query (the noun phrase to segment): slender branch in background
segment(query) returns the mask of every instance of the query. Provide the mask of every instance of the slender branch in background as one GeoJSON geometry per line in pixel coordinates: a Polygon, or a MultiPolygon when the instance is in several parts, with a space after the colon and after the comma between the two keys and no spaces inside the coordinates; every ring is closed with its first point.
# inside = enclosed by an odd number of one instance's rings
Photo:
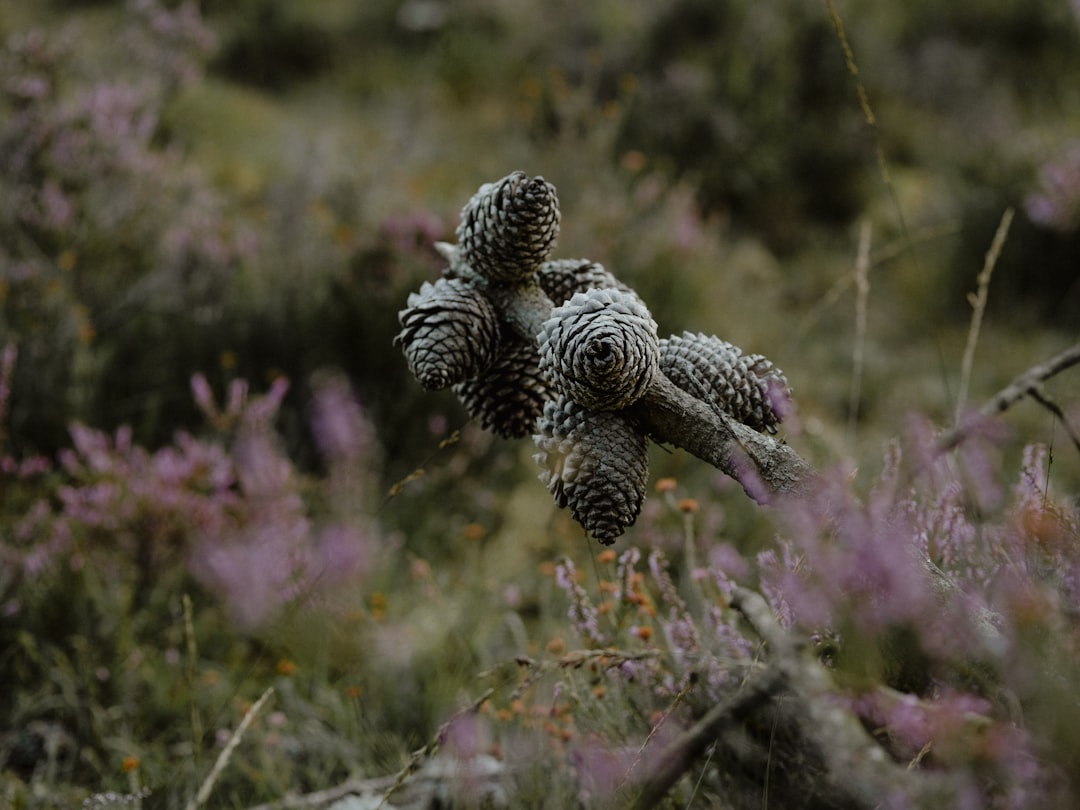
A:
{"type": "MultiPolygon", "coordinates": [[[[1030,395],[1053,412],[1062,420],[1074,441],[1080,447],[1075,430],[1056,405],[1051,407],[1045,393],[1041,391],[1040,384],[1067,369],[1080,363],[1080,344],[1075,344],[1046,361],[1030,368],[1021,374],[987,401],[978,412],[984,416],[991,416],[1003,412],[1024,397],[1030,395]]],[[[962,424],[958,424],[939,438],[938,446],[941,451],[947,451],[958,445],[968,433],[968,429],[962,424]]]]}
{"type": "MultiPolygon", "coordinates": [[[[804,339],[809,331],[818,323],[826,312],[840,301],[855,281],[853,273],[846,273],[839,277],[818,301],[800,319],[797,326],[792,332],[792,343],[796,345],[804,339]]],[[[870,255],[869,268],[875,270],[911,249],[906,239],[896,239],[872,250],[870,255]]],[[[912,235],[912,243],[918,244],[956,234],[960,230],[956,222],[949,222],[917,228],[912,235]]]]}
{"type": "Polygon", "coordinates": [[[1080,451],[1080,436],[1070,423],[1066,415],[1061,408],[1045,391],[1041,385],[1035,385],[1029,391],[1031,397],[1048,409],[1061,423],[1069,436],[1075,447],[1080,451]]]}
{"type": "Polygon", "coordinates": [[[855,330],[853,354],[853,367],[848,409],[847,439],[849,446],[854,444],[858,419],[865,357],[865,346],[868,322],[868,310],[871,228],[869,221],[864,221],[860,228],[858,248],[854,269],[854,280],[856,289],[855,306],[855,330]]]}
{"type": "Polygon", "coordinates": [[[896,212],[906,247],[918,267],[918,259],[910,232],[889,167],[878,122],[870,104],[869,96],[860,74],[853,50],[847,38],[842,19],[836,9],[833,0],[826,0],[827,9],[839,43],[843,52],[847,69],[855,84],[860,106],[867,124],[872,133],[879,170],[896,212]]]}
{"type": "Polygon", "coordinates": [[[961,367],[961,376],[955,414],[955,421],[959,422],[967,400],[975,350],[977,345],[988,296],[988,289],[992,273],[1006,240],[1014,212],[1010,206],[1004,213],[985,257],[983,268],[977,278],[977,292],[969,295],[969,301],[973,308],[973,313],[961,367]]]}

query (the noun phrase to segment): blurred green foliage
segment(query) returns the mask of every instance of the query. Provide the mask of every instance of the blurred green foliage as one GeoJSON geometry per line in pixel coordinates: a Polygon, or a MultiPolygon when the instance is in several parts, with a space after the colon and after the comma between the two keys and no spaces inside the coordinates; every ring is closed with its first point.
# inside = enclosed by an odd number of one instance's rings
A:
{"type": "MultiPolygon", "coordinates": [[[[837,3],[877,122],[869,128],[825,4],[778,0],[510,4],[494,0],[249,0],[164,3],[56,0],[0,8],[0,345],[19,349],[0,432],[0,456],[17,465],[40,454],[53,463],[45,473],[0,472],[0,530],[20,555],[50,538],[63,490],[79,483],[55,463],[77,421],[112,434],[130,424],[133,445],[167,452],[184,429],[232,449],[192,399],[191,376],[202,373],[217,392],[245,379],[259,392],[283,377],[292,383],[273,424],[303,516],[377,520],[385,548],[381,565],[350,594],[292,608],[258,633],[233,631],[220,596],[191,574],[184,551],[197,533],[173,512],[151,514],[117,532],[81,525],[78,543],[93,565],[58,565],[29,585],[8,566],[0,574],[0,671],[15,687],[2,695],[0,804],[69,807],[94,790],[170,785],[181,807],[252,700],[273,682],[278,714],[255,726],[218,788],[235,807],[360,774],[392,774],[459,708],[492,683],[508,694],[519,676],[513,656],[556,651],[569,638],[563,596],[552,582],[550,559],[565,552],[594,574],[592,551],[535,480],[529,443],[499,443],[469,424],[452,394],[422,392],[392,342],[407,294],[441,270],[433,242],[452,239],[459,208],[479,184],[520,168],[558,186],[564,219],[557,255],[596,258],[642,293],[664,334],[700,329],[772,357],[790,377],[800,409],[799,449],[827,467],[842,457],[876,470],[883,439],[897,435],[912,409],[951,420],[971,289],[1005,207],[1018,213],[993,279],[971,396],[978,400],[1075,337],[1080,314],[1080,224],[1067,215],[1080,196],[1067,159],[1080,122],[1080,19],[1065,2],[837,3]],[[378,480],[359,506],[328,483],[329,466],[310,430],[319,373],[344,371],[382,446],[364,463],[378,480]],[[855,437],[847,431],[853,341],[851,272],[859,222],[873,229],[866,364],[855,437]],[[1049,218],[1030,201],[1041,194],[1059,206],[1049,218]],[[139,559],[145,546],[173,555],[139,559]]],[[[638,746],[663,704],[641,688],[604,681],[605,670],[584,666],[542,680],[551,709],[561,700],[614,739],[638,746]]],[[[653,467],[702,501],[700,538],[748,554],[769,542],[776,528],[693,459],[656,449],[653,467]]],[[[541,796],[575,732],[571,711],[547,721],[509,703],[494,706],[506,751],[534,764],[541,796]]],[[[688,514],[672,501],[649,498],[638,535],[684,564],[688,514]]],[[[1074,484],[1080,475],[1057,424],[1033,404],[1009,415],[1018,435],[1060,446],[1048,477],[1074,484]]],[[[1080,400],[1075,381],[1060,377],[1047,387],[1065,406],[1080,400]]],[[[547,807],[578,795],[561,781],[547,807]]],[[[627,612],[619,643],[639,644],[627,612]]]]}

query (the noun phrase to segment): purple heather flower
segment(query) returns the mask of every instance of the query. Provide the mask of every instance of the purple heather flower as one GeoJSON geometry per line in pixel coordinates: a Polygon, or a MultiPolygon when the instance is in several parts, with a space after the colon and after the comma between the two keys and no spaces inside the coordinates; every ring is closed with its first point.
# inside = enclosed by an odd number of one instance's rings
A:
{"type": "Polygon", "coordinates": [[[312,431],[320,451],[330,463],[347,463],[354,464],[366,457],[374,442],[374,431],[345,379],[339,375],[323,378],[317,388],[313,404],[312,431]]]}
{"type": "Polygon", "coordinates": [[[493,737],[490,724],[487,720],[473,713],[464,713],[457,715],[449,721],[443,737],[443,744],[450,753],[463,760],[471,759],[486,752],[492,747],[493,737]]]}
{"type": "Polygon", "coordinates": [[[634,749],[628,747],[620,748],[613,747],[610,741],[594,735],[588,735],[575,746],[572,757],[578,779],[578,800],[585,806],[593,806],[608,802],[628,779],[634,779],[630,770],[638,758],[634,749]]]}
{"type": "Polygon", "coordinates": [[[418,210],[404,216],[390,217],[383,221],[380,229],[382,234],[390,243],[393,248],[402,253],[414,252],[419,248],[428,247],[445,233],[447,229],[445,223],[432,212],[425,210],[418,210]]]}
{"type": "Polygon", "coordinates": [[[367,574],[373,567],[375,554],[374,543],[370,534],[351,524],[336,524],[322,527],[319,532],[316,548],[317,565],[321,583],[330,585],[367,574]]]}
{"type": "Polygon", "coordinates": [[[244,630],[254,628],[270,617],[274,611],[306,593],[311,583],[311,575],[314,567],[305,543],[309,526],[304,518],[295,518],[288,523],[274,522],[254,525],[229,537],[203,541],[191,558],[191,568],[196,577],[222,597],[235,623],[244,630]]]}
{"type": "Polygon", "coordinates": [[[1073,232],[1080,226],[1080,140],[1068,145],[1060,158],[1044,163],[1038,174],[1038,188],[1025,201],[1025,210],[1032,221],[1045,227],[1064,232],[1073,232]]]}
{"type": "Polygon", "coordinates": [[[708,553],[708,570],[718,588],[725,597],[729,596],[736,581],[746,579],[750,573],[750,567],[741,553],[730,542],[721,542],[709,548],[708,553]]]}
{"type": "Polygon", "coordinates": [[[566,593],[570,600],[568,616],[572,624],[585,641],[597,647],[607,646],[607,639],[599,626],[599,613],[586,592],[576,580],[576,569],[570,558],[563,558],[556,565],[555,583],[566,593]]]}

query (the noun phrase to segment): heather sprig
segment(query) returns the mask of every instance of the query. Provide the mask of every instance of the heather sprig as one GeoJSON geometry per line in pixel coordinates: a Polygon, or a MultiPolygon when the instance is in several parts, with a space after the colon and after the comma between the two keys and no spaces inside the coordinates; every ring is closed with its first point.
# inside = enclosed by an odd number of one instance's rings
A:
{"type": "Polygon", "coordinates": [[[600,615],[595,605],[584,588],[578,580],[577,570],[572,560],[563,557],[555,566],[555,582],[567,595],[570,601],[568,617],[573,627],[589,645],[597,647],[608,646],[608,636],[600,626],[600,615]]]}
{"type": "Polygon", "coordinates": [[[1065,145],[1060,156],[1045,162],[1038,170],[1037,189],[1030,194],[1025,201],[1026,212],[1033,221],[1045,227],[1066,233],[1075,232],[1080,226],[1080,142],[1075,141],[1065,145]]]}
{"type": "MultiPolygon", "coordinates": [[[[2,677],[19,685],[0,701],[5,711],[20,710],[28,722],[38,716],[32,704],[21,704],[29,687],[25,673],[38,673],[31,681],[70,680],[61,702],[80,724],[84,705],[115,702],[140,677],[149,657],[177,657],[176,604],[181,593],[194,592],[203,610],[224,610],[235,628],[250,634],[262,633],[271,619],[299,610],[309,619],[337,608],[337,594],[361,585],[379,562],[380,530],[375,520],[354,507],[328,508],[338,499],[358,494],[327,483],[323,493],[303,476],[283,452],[274,422],[289,385],[279,378],[264,395],[248,395],[246,383],[232,386],[229,403],[218,407],[204,379],[196,377],[192,387],[221,432],[207,439],[180,432],[170,444],[152,451],[137,444],[129,427],[109,433],[76,423],[70,428],[71,446],[59,454],[58,463],[25,513],[6,527],[0,545],[6,575],[0,579],[0,637],[15,652],[0,664],[2,677]]],[[[340,463],[355,471],[378,456],[368,419],[348,389],[327,374],[321,387],[324,399],[317,416],[330,467],[340,463]]],[[[86,736],[82,743],[112,751],[116,730],[110,727],[86,736]]],[[[175,697],[154,694],[145,699],[167,702],[175,697]]]]}

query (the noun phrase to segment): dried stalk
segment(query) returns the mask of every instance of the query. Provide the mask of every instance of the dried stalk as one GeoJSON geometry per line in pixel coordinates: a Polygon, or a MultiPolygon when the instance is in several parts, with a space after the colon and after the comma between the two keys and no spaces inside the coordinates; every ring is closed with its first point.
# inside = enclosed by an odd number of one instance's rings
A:
{"type": "Polygon", "coordinates": [[[955,416],[956,422],[960,421],[968,396],[975,352],[987,303],[989,283],[1007,236],[1014,212],[1010,206],[1004,213],[985,257],[984,264],[977,278],[977,292],[969,295],[969,301],[973,309],[973,313],[961,366],[961,377],[955,416]]]}

